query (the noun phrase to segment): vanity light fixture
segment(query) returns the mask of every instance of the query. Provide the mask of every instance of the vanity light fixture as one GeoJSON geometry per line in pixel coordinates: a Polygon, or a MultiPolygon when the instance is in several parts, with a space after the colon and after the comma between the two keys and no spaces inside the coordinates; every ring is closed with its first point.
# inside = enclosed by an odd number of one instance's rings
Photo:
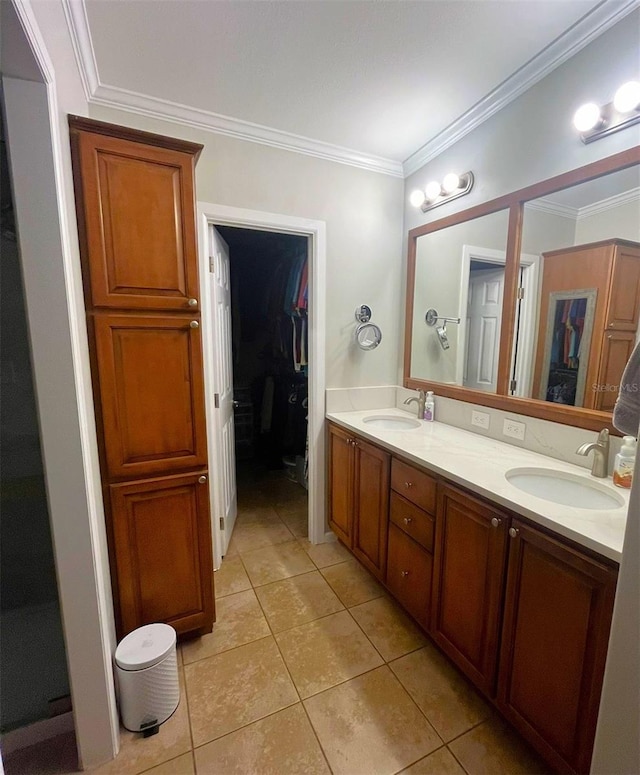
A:
{"type": "Polygon", "coordinates": [[[640,122],[640,81],[629,81],[621,86],[617,91],[612,102],[600,107],[594,103],[588,103],[581,106],[574,115],[573,124],[576,130],[580,132],[582,142],[586,144],[640,122]]]}
{"type": "Polygon", "coordinates": [[[469,171],[461,175],[450,173],[446,175],[441,183],[437,181],[432,181],[427,184],[424,190],[417,189],[412,192],[409,199],[411,204],[415,207],[419,207],[425,212],[448,201],[468,193],[472,188],[474,181],[473,173],[469,171]]]}

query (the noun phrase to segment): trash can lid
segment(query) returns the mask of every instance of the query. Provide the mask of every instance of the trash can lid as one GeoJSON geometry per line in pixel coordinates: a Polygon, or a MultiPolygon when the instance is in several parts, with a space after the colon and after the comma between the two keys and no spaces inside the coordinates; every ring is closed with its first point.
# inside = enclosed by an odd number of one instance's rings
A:
{"type": "Polygon", "coordinates": [[[115,662],[121,669],[130,671],[143,669],[151,666],[161,661],[175,648],[176,640],[176,631],[169,625],[161,623],[155,623],[140,627],[127,635],[118,645],[115,652],[115,662]]]}

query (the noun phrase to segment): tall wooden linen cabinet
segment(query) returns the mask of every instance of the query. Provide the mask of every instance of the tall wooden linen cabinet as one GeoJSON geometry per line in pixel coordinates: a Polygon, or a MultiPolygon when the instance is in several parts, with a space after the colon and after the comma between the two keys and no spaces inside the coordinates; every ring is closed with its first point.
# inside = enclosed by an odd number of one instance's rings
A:
{"type": "Polygon", "coordinates": [[[194,170],[202,146],[70,115],[69,120],[91,366],[118,636],[123,636],[140,625],[161,621],[171,624],[179,634],[211,632],[214,616],[213,578],[196,236],[194,170]]]}

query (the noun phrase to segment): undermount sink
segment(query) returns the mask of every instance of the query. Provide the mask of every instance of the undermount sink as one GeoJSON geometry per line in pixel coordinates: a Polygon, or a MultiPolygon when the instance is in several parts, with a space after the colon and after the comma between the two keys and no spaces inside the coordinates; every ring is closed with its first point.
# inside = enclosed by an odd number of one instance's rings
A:
{"type": "Polygon", "coordinates": [[[508,471],[505,476],[510,483],[522,491],[555,503],[585,509],[606,509],[619,508],[625,504],[623,497],[599,483],[570,473],[541,468],[515,468],[508,471]]]}
{"type": "Polygon", "coordinates": [[[419,420],[408,417],[407,418],[396,416],[381,416],[377,415],[363,418],[364,423],[372,427],[388,430],[406,430],[419,428],[421,424],[419,420]]]}

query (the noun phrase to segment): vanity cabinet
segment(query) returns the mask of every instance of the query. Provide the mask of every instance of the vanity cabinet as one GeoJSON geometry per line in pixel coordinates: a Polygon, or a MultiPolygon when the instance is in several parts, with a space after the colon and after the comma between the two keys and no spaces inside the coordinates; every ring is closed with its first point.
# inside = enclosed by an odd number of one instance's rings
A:
{"type": "Polygon", "coordinates": [[[387,541],[389,502],[390,454],[373,445],[334,426],[330,426],[329,433],[330,464],[329,475],[329,523],[339,537],[370,572],[379,579],[384,580],[387,558],[387,541]]]}
{"type": "Polygon", "coordinates": [[[571,773],[589,772],[608,643],[618,570],[613,564],[506,511],[363,440],[330,423],[329,494],[331,527],[363,563],[385,583],[388,590],[467,676],[538,751],[555,771],[571,773]],[[378,558],[386,548],[386,578],[380,573],[385,561],[378,558]],[[368,488],[367,509],[357,505],[368,488]],[[364,553],[363,535],[374,536],[364,553]],[[386,502],[388,498],[388,541],[386,537],[386,502]]]}
{"type": "Polygon", "coordinates": [[[617,577],[616,570],[584,553],[514,518],[509,531],[509,560],[500,653],[497,704],[505,716],[559,771],[585,773],[589,770],[603,678],[617,577]]]}
{"type": "Polygon", "coordinates": [[[494,690],[499,647],[503,589],[506,569],[507,535],[509,517],[485,501],[470,495],[448,484],[441,484],[440,488],[434,553],[435,557],[432,602],[431,633],[433,638],[454,662],[488,695],[494,690]]]}
{"type": "Polygon", "coordinates": [[[214,615],[212,544],[208,493],[207,452],[199,303],[194,186],[194,166],[203,146],[73,116],[69,120],[91,367],[118,638],[143,624],[166,621],[180,634],[203,634],[212,630],[214,615]]]}

